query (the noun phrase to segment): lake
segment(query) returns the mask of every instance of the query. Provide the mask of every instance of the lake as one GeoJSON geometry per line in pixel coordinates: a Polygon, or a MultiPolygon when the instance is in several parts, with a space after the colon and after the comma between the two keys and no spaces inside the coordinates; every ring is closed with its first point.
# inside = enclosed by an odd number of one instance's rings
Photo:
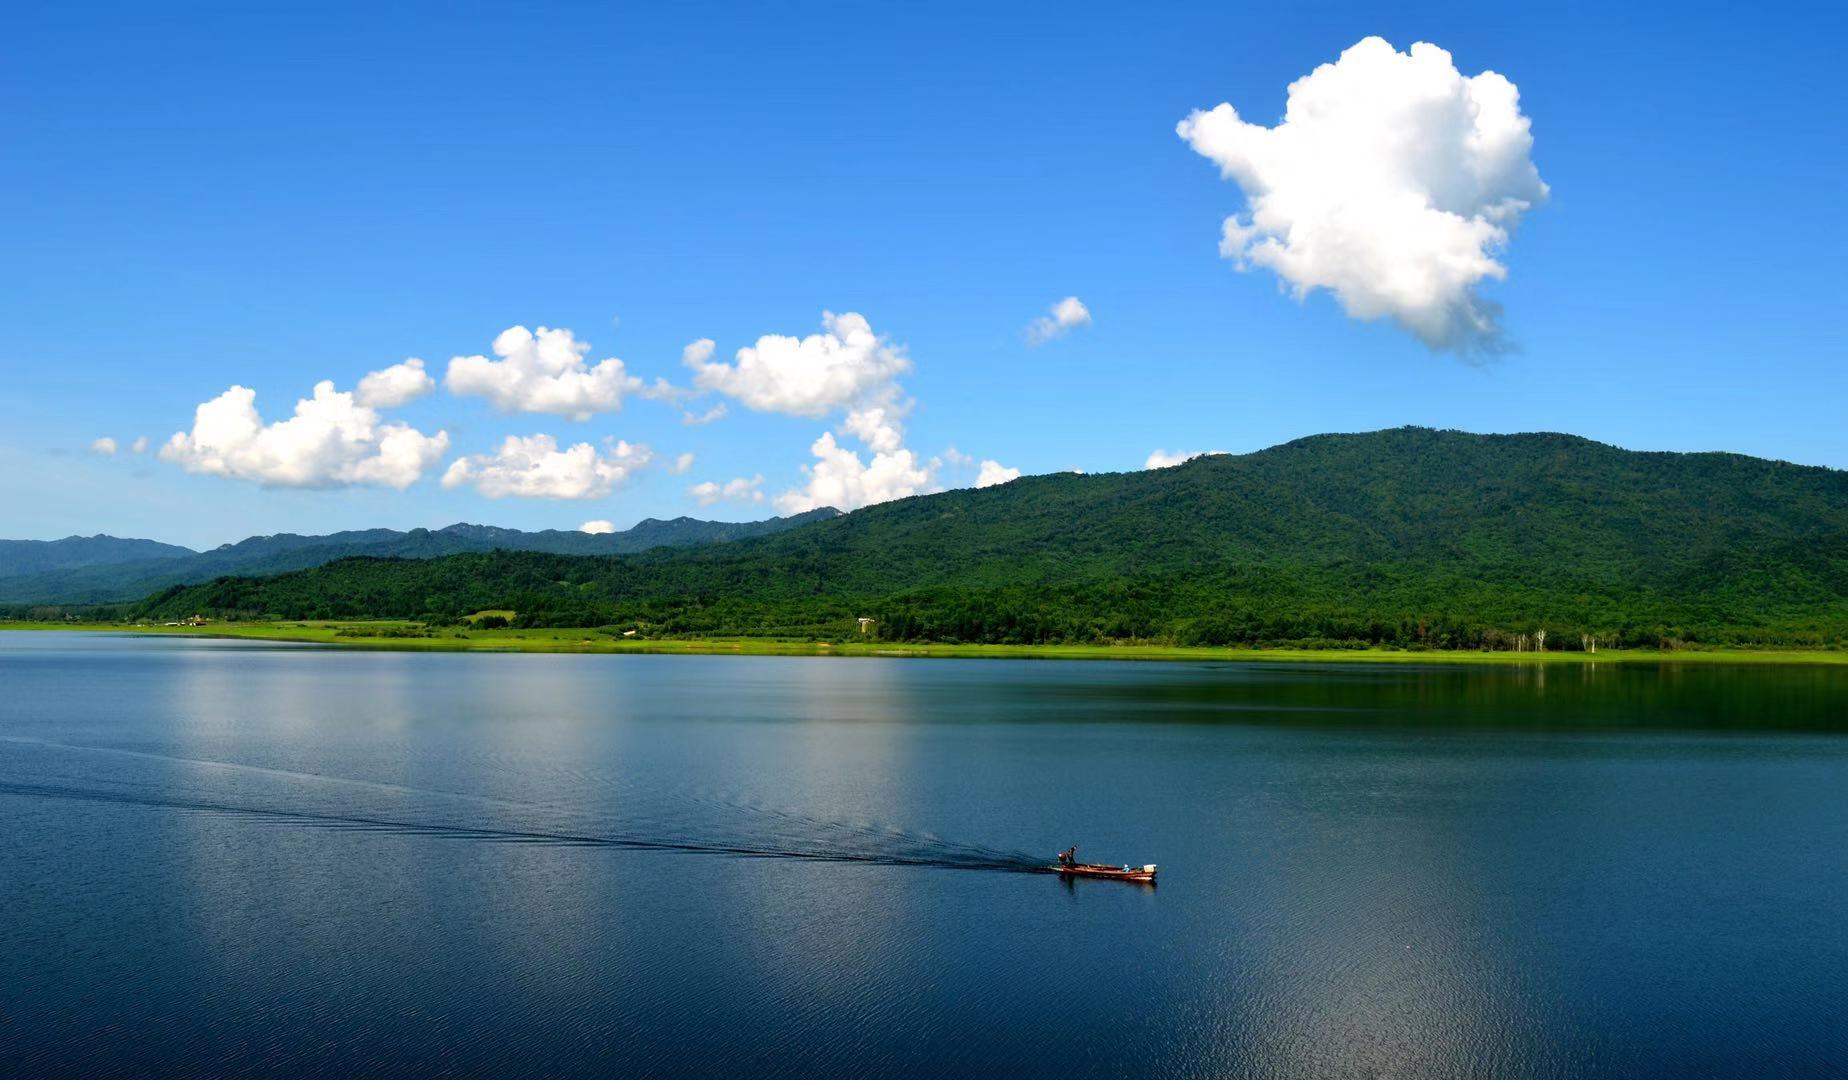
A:
{"type": "Polygon", "coordinates": [[[1637,1076],[1842,1074],[1848,1055],[1848,669],[1825,667],[1313,665],[359,652],[196,639],[0,633],[0,1073],[303,1072],[1108,1076],[1637,1076]],[[1085,860],[1160,864],[1157,887],[1037,873],[1072,842],[1085,860]]]}

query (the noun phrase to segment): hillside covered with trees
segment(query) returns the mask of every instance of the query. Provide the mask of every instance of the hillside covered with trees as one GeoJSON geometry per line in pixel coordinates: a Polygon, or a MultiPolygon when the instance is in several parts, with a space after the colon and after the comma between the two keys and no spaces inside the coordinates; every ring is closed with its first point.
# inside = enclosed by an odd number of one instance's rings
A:
{"type": "Polygon", "coordinates": [[[1109,475],[1058,474],[901,500],[772,535],[720,545],[593,557],[495,551],[424,560],[355,558],[268,578],[232,578],[160,592],[132,609],[137,618],[290,618],[401,617],[445,621],[482,609],[513,609],[518,625],[637,628],[645,636],[741,635],[852,636],[867,615],[880,639],[1028,643],[1151,640],[1186,644],[1385,643],[1438,648],[1527,647],[1567,648],[1688,643],[1831,644],[1848,640],[1848,472],[1714,453],[1641,453],[1556,433],[1495,436],[1406,428],[1372,433],[1310,437],[1248,455],[1203,457],[1173,468],[1109,475]]]}

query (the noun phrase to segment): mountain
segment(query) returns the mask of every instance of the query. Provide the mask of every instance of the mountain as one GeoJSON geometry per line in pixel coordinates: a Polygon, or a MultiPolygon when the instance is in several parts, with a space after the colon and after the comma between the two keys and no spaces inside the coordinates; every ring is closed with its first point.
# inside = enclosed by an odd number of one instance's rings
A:
{"type": "Polygon", "coordinates": [[[76,569],[103,564],[115,564],[132,561],[157,561],[196,555],[191,549],[144,539],[125,539],[100,534],[90,537],[72,536],[52,541],[0,540],[0,580],[76,569]]]}
{"type": "MultiPolygon", "coordinates": [[[[109,546],[96,543],[92,560],[20,570],[4,558],[8,547],[0,547],[0,602],[50,604],[88,604],[130,601],[171,585],[204,582],[227,574],[265,575],[306,568],[349,557],[422,558],[499,549],[567,554],[630,554],[656,547],[716,543],[766,535],[840,513],[828,507],[788,517],[741,523],[706,521],[683,517],[670,520],[646,519],[627,531],[601,534],[556,530],[533,532],[461,523],[437,530],[417,529],[406,532],[387,529],[349,531],[320,536],[281,534],[251,538],[203,552],[145,541],[98,537],[80,542],[107,541],[127,554],[120,560],[103,558],[109,546]],[[152,549],[164,549],[172,554],[152,558],[152,549]]],[[[3,545],[29,545],[43,542],[9,541],[3,545]]],[[[70,544],[78,538],[50,544],[70,544]]]]}
{"type": "Polygon", "coordinates": [[[1156,639],[1184,642],[1373,641],[1494,647],[1545,628],[1554,644],[1596,634],[1606,643],[1713,641],[1812,643],[1848,639],[1848,473],[1722,453],[1638,453],[1563,434],[1486,435],[1408,428],[1310,437],[1248,455],[1203,457],[1170,469],[1103,475],[1057,474],[891,502],[765,537],[717,546],[584,558],[534,553],[465,554],[421,562],[354,559],[264,580],[230,579],[153,596],[138,608],[143,616],[217,615],[446,617],[487,608],[512,608],[524,625],[641,625],[648,634],[853,634],[857,615],[875,617],[880,638],[1018,642],[1156,639]]]}

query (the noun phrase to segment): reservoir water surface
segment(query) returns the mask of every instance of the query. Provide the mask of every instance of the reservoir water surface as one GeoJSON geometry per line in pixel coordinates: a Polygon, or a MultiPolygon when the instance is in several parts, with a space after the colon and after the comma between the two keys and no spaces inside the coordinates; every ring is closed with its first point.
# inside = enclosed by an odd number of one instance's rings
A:
{"type": "Polygon", "coordinates": [[[192,639],[0,633],[0,1074],[232,1071],[825,1075],[1497,1076],[1826,1074],[1848,1064],[1848,667],[1232,664],[359,652],[192,639]],[[1072,842],[1085,860],[1160,864],[1159,886],[1064,880],[1042,869],[1072,842]]]}

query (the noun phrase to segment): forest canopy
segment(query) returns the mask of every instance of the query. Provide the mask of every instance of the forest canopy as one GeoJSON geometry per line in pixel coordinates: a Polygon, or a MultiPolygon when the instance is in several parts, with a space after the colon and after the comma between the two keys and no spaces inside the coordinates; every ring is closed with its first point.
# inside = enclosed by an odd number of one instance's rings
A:
{"type": "Polygon", "coordinates": [[[1406,428],[1365,434],[1314,436],[1252,454],[1206,456],[1173,468],[1107,475],[1059,474],[905,499],[753,540],[608,557],[496,551],[426,559],[353,558],[267,578],[233,577],[163,591],[124,611],[133,618],[406,618],[446,622],[483,609],[513,610],[515,626],[624,626],[644,636],[858,637],[861,616],[880,640],[1017,643],[1156,641],[1183,644],[1385,644],[1437,648],[1573,648],[1691,643],[1820,646],[1848,640],[1848,473],[1733,455],[1630,452],[1564,434],[1495,436],[1406,428]]]}

